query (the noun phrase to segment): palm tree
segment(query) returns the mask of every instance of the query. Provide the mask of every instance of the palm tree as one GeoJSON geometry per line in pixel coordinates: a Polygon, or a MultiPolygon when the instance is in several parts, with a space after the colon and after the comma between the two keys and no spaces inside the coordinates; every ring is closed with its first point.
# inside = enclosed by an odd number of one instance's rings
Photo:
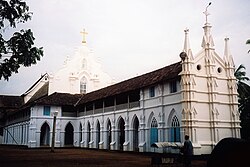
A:
{"type": "MultiPolygon", "coordinates": [[[[246,42],[246,44],[250,44],[250,40],[249,38],[246,42]]],[[[247,52],[250,53],[250,50],[247,52]]]]}
{"type": "Polygon", "coordinates": [[[249,79],[246,75],[245,68],[245,66],[241,64],[237,69],[234,74],[236,78],[237,82],[237,87],[239,107],[240,117],[242,130],[241,128],[241,137],[246,139],[249,138],[250,138],[250,86],[244,81],[249,81],[249,79]]]}

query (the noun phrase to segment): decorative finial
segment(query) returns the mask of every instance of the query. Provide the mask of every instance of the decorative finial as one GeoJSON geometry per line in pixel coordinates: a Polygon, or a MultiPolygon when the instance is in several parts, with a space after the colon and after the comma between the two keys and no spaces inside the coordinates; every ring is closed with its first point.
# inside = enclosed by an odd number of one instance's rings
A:
{"type": "Polygon", "coordinates": [[[86,42],[86,35],[88,34],[85,30],[84,28],[83,31],[79,32],[83,35],[83,38],[82,43],[85,44],[86,42]]]}
{"type": "Polygon", "coordinates": [[[227,37],[223,40],[225,40],[225,45],[224,56],[227,57],[229,56],[230,52],[229,53],[229,48],[228,44],[229,38],[227,37]]]}
{"type": "Polygon", "coordinates": [[[183,51],[187,53],[188,54],[189,49],[190,49],[188,35],[189,30],[187,27],[184,31],[185,33],[184,46],[183,51]]]}
{"type": "Polygon", "coordinates": [[[208,13],[207,8],[208,10],[208,8],[211,4],[211,3],[210,1],[206,8],[205,12],[202,12],[205,14],[206,18],[206,25],[208,22],[207,21],[208,15],[210,15],[210,13],[208,13]]]}

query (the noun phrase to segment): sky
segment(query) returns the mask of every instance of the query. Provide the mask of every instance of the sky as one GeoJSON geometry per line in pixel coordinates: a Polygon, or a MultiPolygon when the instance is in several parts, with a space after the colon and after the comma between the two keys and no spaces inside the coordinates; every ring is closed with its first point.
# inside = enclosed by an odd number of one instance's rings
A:
{"type": "Polygon", "coordinates": [[[214,39],[215,46],[215,50],[222,58],[224,51],[224,38],[228,36],[230,50],[235,62],[236,68],[242,63],[246,68],[247,76],[250,77],[250,54],[246,53],[250,50],[250,45],[245,44],[247,39],[250,39],[250,14],[249,10],[250,0],[219,0],[215,1],[203,0],[97,0],[40,0],[38,1],[26,0],[31,12],[33,12],[32,19],[24,24],[18,24],[16,29],[7,28],[4,35],[7,36],[20,29],[32,29],[35,38],[35,46],[39,47],[43,47],[44,55],[41,60],[37,64],[27,68],[21,67],[17,74],[13,74],[8,81],[0,80],[0,95],[21,95],[33,85],[40,77],[43,73],[54,73],[62,67],[63,63],[67,56],[72,57],[77,48],[81,45],[82,37],[80,33],[84,28],[88,33],[87,38],[87,46],[94,51],[94,55],[98,61],[102,64],[103,71],[107,73],[117,82],[127,79],[158,69],[176,62],[180,61],[179,55],[183,48],[184,40],[184,30],[188,27],[190,44],[194,57],[201,49],[201,45],[203,34],[203,28],[205,21],[205,16],[203,13],[210,1],[212,3],[208,8],[209,15],[208,20],[212,27],[211,32],[214,39]]]}

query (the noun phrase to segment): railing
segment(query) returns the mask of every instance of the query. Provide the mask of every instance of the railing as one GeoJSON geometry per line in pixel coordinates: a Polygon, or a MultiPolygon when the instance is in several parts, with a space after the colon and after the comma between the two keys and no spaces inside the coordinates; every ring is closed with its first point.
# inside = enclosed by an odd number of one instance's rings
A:
{"type": "Polygon", "coordinates": [[[84,116],[86,114],[84,112],[80,112],[79,111],[78,116],[84,116]]]}
{"type": "Polygon", "coordinates": [[[94,114],[103,113],[103,111],[105,112],[109,112],[114,111],[128,109],[128,108],[130,109],[138,107],[140,107],[140,101],[136,101],[134,102],[130,102],[129,104],[127,103],[121,104],[114,106],[105,107],[103,110],[103,108],[99,108],[94,110],[89,110],[85,112],[80,112],[79,111],[78,116],[83,116],[90,115],[94,114]]]}
{"type": "Polygon", "coordinates": [[[107,112],[114,111],[114,106],[109,106],[111,107],[106,107],[104,108],[104,112],[107,112]]]}
{"type": "Polygon", "coordinates": [[[130,108],[140,107],[140,102],[138,101],[134,102],[129,103],[129,108],[132,109],[130,108]]]}
{"type": "Polygon", "coordinates": [[[126,108],[128,108],[128,104],[126,103],[124,104],[122,104],[116,105],[116,110],[128,109],[126,108]]]}
{"type": "Polygon", "coordinates": [[[94,114],[103,113],[103,108],[98,108],[100,109],[95,109],[94,112],[94,114]]]}
{"type": "Polygon", "coordinates": [[[93,110],[88,110],[90,111],[86,111],[86,115],[92,115],[93,114],[93,110]]]}
{"type": "Polygon", "coordinates": [[[75,112],[62,112],[62,116],[65,117],[77,117],[77,113],[75,112]]]}

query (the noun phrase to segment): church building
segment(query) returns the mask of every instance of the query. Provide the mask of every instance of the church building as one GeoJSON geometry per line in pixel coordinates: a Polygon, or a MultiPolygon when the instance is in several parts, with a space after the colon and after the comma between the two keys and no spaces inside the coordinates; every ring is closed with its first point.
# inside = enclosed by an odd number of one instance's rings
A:
{"type": "Polygon", "coordinates": [[[166,150],[152,148],[151,144],[159,142],[183,143],[185,134],[189,135],[194,147],[194,155],[210,154],[215,145],[222,139],[228,137],[240,138],[240,122],[239,118],[236,79],[234,75],[235,65],[229,50],[229,39],[225,37],[225,44],[224,55],[218,55],[215,50],[215,46],[211,32],[211,26],[206,20],[202,39],[201,50],[194,56],[189,44],[189,29],[184,30],[184,47],[180,54],[180,61],[151,72],[120,82],[115,84],[109,75],[101,71],[100,65],[93,58],[93,52],[88,49],[85,38],[83,40],[82,45],[76,52],[73,58],[65,61],[64,67],[54,74],[45,74],[27,91],[23,95],[15,97],[0,95],[0,109],[5,111],[3,130],[3,144],[9,144],[26,145],[31,148],[38,147],[51,146],[53,123],[53,118],[56,113],[55,142],[55,147],[73,146],[78,147],[130,151],[151,152],[155,151],[162,152],[174,152],[178,150],[170,148],[166,150]],[[2,101],[7,98],[14,100],[6,107],[2,101]]]}

